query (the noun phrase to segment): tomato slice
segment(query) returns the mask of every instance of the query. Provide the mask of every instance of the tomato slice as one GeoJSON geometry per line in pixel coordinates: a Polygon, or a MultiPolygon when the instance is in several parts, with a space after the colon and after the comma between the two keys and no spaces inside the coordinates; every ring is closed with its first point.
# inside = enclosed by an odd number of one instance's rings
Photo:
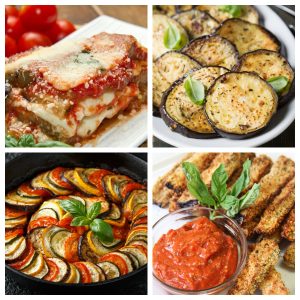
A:
{"type": "Polygon", "coordinates": [[[74,233],[78,233],[79,235],[83,235],[85,231],[87,231],[88,228],[85,226],[72,226],[70,225],[73,219],[73,217],[66,217],[62,219],[57,223],[57,226],[65,228],[69,230],[74,233]]]}
{"type": "Polygon", "coordinates": [[[66,240],[64,245],[65,249],[65,259],[69,262],[74,262],[79,261],[78,252],[78,247],[80,235],[76,233],[72,233],[72,235],[66,240]]]}
{"type": "Polygon", "coordinates": [[[45,280],[52,281],[56,279],[58,274],[59,274],[59,268],[56,263],[48,259],[45,259],[47,263],[49,269],[48,273],[43,279],[45,280]]]}
{"type": "Polygon", "coordinates": [[[147,224],[147,217],[143,217],[139,219],[137,219],[134,223],[134,225],[147,224]]]}
{"type": "Polygon", "coordinates": [[[145,186],[139,183],[135,182],[129,182],[129,183],[125,185],[121,192],[121,195],[123,199],[125,198],[128,193],[134,190],[139,189],[145,189],[145,186]]]}
{"type": "Polygon", "coordinates": [[[101,169],[94,172],[89,175],[88,180],[96,186],[101,193],[104,193],[104,189],[102,185],[102,178],[107,175],[112,174],[109,170],[101,169]]]}
{"type": "Polygon", "coordinates": [[[60,186],[61,186],[67,189],[72,189],[72,185],[62,179],[62,177],[63,173],[66,169],[62,167],[58,167],[54,169],[51,172],[52,179],[60,186]]]}
{"type": "Polygon", "coordinates": [[[10,266],[18,270],[20,269],[30,261],[35,252],[35,250],[32,245],[28,240],[27,242],[27,246],[26,251],[18,261],[14,263],[10,264],[10,266]]]}
{"type": "Polygon", "coordinates": [[[51,195],[50,191],[49,191],[45,189],[35,189],[31,187],[29,183],[24,183],[17,189],[26,195],[30,196],[34,196],[47,197],[51,195]]]}
{"type": "Polygon", "coordinates": [[[76,262],[74,263],[73,263],[78,269],[81,275],[81,282],[84,283],[91,283],[92,280],[91,275],[89,271],[89,270],[84,263],[80,262],[76,262]]]}
{"type": "Polygon", "coordinates": [[[5,216],[11,218],[16,218],[27,215],[28,213],[28,212],[20,210],[6,206],[5,209],[5,216]]]}
{"type": "Polygon", "coordinates": [[[123,258],[116,254],[112,253],[107,253],[109,254],[106,254],[100,258],[100,262],[107,261],[111,262],[117,265],[120,271],[121,275],[124,275],[128,273],[128,268],[126,262],[123,258]]]}
{"type": "Polygon", "coordinates": [[[52,225],[56,225],[58,221],[56,220],[58,219],[49,216],[47,217],[42,217],[30,222],[28,226],[27,231],[28,233],[32,231],[33,229],[43,227],[48,227],[52,225]]]}
{"type": "Polygon", "coordinates": [[[113,235],[115,239],[118,239],[125,240],[127,236],[129,229],[129,227],[128,226],[120,227],[114,226],[112,227],[113,231],[113,235]]]}
{"type": "Polygon", "coordinates": [[[23,235],[24,231],[23,228],[18,228],[16,229],[9,229],[5,231],[5,239],[13,238],[19,236],[23,235]]]}

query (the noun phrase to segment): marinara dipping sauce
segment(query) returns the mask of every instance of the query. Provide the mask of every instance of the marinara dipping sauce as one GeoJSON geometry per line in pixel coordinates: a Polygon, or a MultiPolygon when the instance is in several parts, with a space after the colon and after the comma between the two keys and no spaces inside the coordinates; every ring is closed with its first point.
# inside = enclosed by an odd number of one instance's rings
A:
{"type": "Polygon", "coordinates": [[[234,239],[225,233],[216,225],[206,217],[199,217],[199,218],[186,224],[178,229],[169,231],[161,237],[155,245],[153,251],[153,266],[156,276],[162,281],[169,285],[180,289],[189,290],[203,290],[211,288],[223,283],[236,272],[238,260],[238,250],[237,245],[234,239]]]}

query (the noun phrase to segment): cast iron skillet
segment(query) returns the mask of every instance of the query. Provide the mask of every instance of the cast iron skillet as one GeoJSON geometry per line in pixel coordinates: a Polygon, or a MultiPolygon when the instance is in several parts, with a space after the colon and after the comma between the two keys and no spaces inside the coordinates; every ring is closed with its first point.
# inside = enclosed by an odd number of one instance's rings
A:
{"type": "MultiPolygon", "coordinates": [[[[25,181],[44,171],[48,170],[57,166],[70,167],[97,167],[110,169],[129,176],[135,180],[146,183],[147,181],[147,163],[141,159],[131,154],[121,153],[51,153],[30,153],[23,154],[12,160],[6,164],[6,174],[5,178],[6,184],[6,193],[25,181]]],[[[147,265],[128,274],[115,279],[97,283],[87,284],[73,284],[57,283],[46,281],[26,275],[12,268],[6,264],[6,274],[14,278],[20,284],[29,289],[33,289],[39,293],[50,294],[124,294],[124,290],[128,289],[128,287],[136,285],[136,279],[140,282],[142,277],[147,285],[147,265]]],[[[141,294],[138,290],[136,294],[141,294]]]]}

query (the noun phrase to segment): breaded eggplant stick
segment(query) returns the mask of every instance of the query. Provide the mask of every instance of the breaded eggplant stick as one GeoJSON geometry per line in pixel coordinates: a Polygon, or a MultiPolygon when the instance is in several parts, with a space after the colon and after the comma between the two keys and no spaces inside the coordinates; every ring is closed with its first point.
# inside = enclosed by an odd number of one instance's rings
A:
{"type": "Polygon", "coordinates": [[[281,274],[273,267],[271,267],[267,275],[264,280],[260,283],[259,288],[261,291],[263,295],[288,295],[289,291],[286,287],[281,277],[281,274]]]}
{"type": "Polygon", "coordinates": [[[275,241],[268,239],[264,239],[256,244],[253,250],[248,256],[248,260],[244,268],[239,275],[235,284],[229,291],[229,295],[250,295],[254,293],[259,285],[264,279],[269,271],[271,267],[275,266],[278,260],[280,250],[277,243],[275,241]]]}
{"type": "Polygon", "coordinates": [[[295,244],[293,241],[287,248],[284,254],[283,258],[284,262],[287,266],[291,268],[295,268],[295,244]]]}
{"type": "Polygon", "coordinates": [[[257,233],[266,235],[272,234],[277,229],[293,207],[295,202],[295,180],[293,179],[288,182],[282,190],[280,194],[276,196],[269,206],[265,210],[255,230],[257,233]]]}
{"type": "MultiPolygon", "coordinates": [[[[229,180],[230,182],[230,179],[236,171],[240,169],[246,159],[253,159],[255,155],[254,153],[221,153],[215,157],[211,164],[205,171],[201,173],[201,177],[204,183],[209,187],[210,187],[212,176],[215,170],[223,163],[227,172],[229,180]]],[[[186,189],[177,201],[173,201],[172,205],[170,205],[169,210],[172,211],[184,207],[189,206],[189,202],[193,204],[197,203],[194,198],[187,189],[186,189]]]]}
{"type": "Polygon", "coordinates": [[[281,236],[288,240],[292,242],[295,241],[295,209],[296,208],[292,209],[288,216],[288,217],[284,224],[283,223],[282,229],[281,236]]]}
{"type": "Polygon", "coordinates": [[[260,193],[258,197],[251,206],[241,211],[241,213],[244,217],[244,221],[247,222],[251,220],[260,215],[272,200],[276,196],[280,193],[281,190],[286,184],[289,181],[294,177],[295,173],[295,165],[294,161],[290,159],[283,156],[280,156],[274,164],[271,169],[270,173],[263,177],[261,181],[259,182],[260,186],[260,193]]]}
{"type": "Polygon", "coordinates": [[[255,233],[255,229],[256,227],[259,222],[259,218],[255,218],[255,219],[248,222],[242,223],[241,227],[242,227],[244,233],[247,239],[251,239],[255,233]]]}

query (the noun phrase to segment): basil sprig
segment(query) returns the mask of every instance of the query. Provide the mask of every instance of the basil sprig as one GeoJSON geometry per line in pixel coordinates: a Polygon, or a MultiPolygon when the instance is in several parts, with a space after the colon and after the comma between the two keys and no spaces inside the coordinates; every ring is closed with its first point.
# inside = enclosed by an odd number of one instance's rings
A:
{"type": "Polygon", "coordinates": [[[229,13],[232,17],[237,18],[241,16],[242,14],[243,9],[241,5],[223,5],[218,8],[221,10],[221,11],[229,13]]]}
{"type": "Polygon", "coordinates": [[[267,79],[267,81],[273,88],[276,92],[277,93],[278,93],[282,92],[287,85],[288,85],[289,81],[286,77],[282,76],[276,76],[278,77],[274,77],[267,79]]]}
{"type": "Polygon", "coordinates": [[[188,41],[187,36],[183,33],[179,32],[181,31],[173,25],[169,23],[169,25],[165,32],[164,33],[163,42],[165,47],[172,50],[179,50],[184,47],[187,43],[188,41]]]}
{"type": "MultiPolygon", "coordinates": [[[[234,217],[243,209],[247,208],[255,201],[259,194],[260,184],[254,184],[250,190],[244,194],[241,194],[244,189],[249,185],[250,179],[250,170],[251,162],[248,158],[243,165],[243,169],[241,174],[234,184],[231,189],[227,188],[228,175],[223,164],[218,167],[212,175],[211,186],[210,191],[203,181],[197,167],[193,163],[185,162],[182,165],[183,171],[187,180],[187,186],[191,194],[198,200],[199,204],[205,206],[216,209],[222,208],[222,209],[226,210],[226,215],[230,217],[234,217]]],[[[212,219],[216,218],[214,214],[210,214],[210,218],[212,219]]]]}
{"type": "Polygon", "coordinates": [[[185,91],[188,96],[192,101],[193,102],[198,105],[203,105],[205,101],[205,88],[201,81],[191,78],[193,77],[188,76],[185,81],[184,84],[185,91]]]}
{"type": "Polygon", "coordinates": [[[19,140],[9,135],[8,134],[5,138],[5,147],[39,147],[37,148],[46,147],[71,147],[71,146],[62,142],[49,140],[44,142],[36,143],[32,134],[25,134],[21,136],[19,140]]]}
{"type": "Polygon", "coordinates": [[[89,226],[93,232],[101,241],[109,243],[113,241],[113,234],[112,227],[107,223],[103,219],[97,218],[100,213],[101,209],[101,203],[97,202],[93,203],[87,210],[83,203],[78,200],[71,199],[73,200],[66,200],[60,201],[60,205],[64,210],[68,212],[74,217],[70,225],[73,226],[89,226]]]}

